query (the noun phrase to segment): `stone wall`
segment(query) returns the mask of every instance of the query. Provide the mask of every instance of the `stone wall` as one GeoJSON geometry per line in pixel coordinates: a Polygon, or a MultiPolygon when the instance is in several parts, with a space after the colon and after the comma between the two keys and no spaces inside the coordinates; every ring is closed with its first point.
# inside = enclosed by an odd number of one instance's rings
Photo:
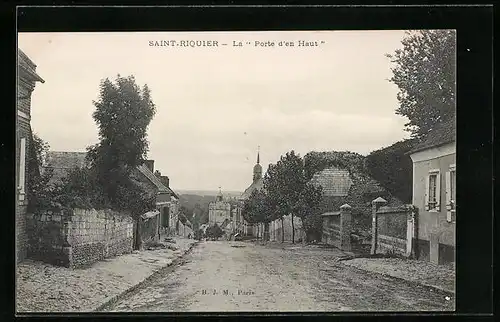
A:
{"type": "Polygon", "coordinates": [[[27,215],[28,252],[27,257],[56,265],[75,268],[89,265],[102,259],[132,252],[133,242],[133,221],[131,217],[109,210],[90,210],[76,209],[68,211],[58,211],[27,215]]]}
{"type": "Polygon", "coordinates": [[[351,205],[345,204],[340,207],[340,211],[327,213],[322,214],[322,242],[326,244],[332,245],[346,251],[351,251],[351,242],[352,222],[351,205]]]}

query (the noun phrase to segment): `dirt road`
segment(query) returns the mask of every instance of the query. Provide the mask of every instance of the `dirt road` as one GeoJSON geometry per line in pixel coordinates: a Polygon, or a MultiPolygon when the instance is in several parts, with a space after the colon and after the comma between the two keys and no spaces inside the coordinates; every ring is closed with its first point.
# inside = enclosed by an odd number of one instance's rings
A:
{"type": "Polygon", "coordinates": [[[454,309],[454,299],[446,299],[447,294],[389,277],[367,273],[345,265],[334,260],[344,254],[334,249],[315,249],[270,247],[241,242],[210,241],[200,243],[184,260],[184,264],[131,294],[107,309],[114,312],[133,311],[137,312],[236,311],[412,311],[450,311],[454,309]]]}

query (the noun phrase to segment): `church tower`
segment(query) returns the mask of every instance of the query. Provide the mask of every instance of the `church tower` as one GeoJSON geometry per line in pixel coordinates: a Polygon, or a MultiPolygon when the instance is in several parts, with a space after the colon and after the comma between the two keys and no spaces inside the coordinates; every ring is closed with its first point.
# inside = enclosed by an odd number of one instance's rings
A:
{"type": "Polygon", "coordinates": [[[262,178],[262,167],[260,164],[260,146],[258,149],[257,160],[257,162],[253,169],[253,181],[254,183],[262,178]]]}

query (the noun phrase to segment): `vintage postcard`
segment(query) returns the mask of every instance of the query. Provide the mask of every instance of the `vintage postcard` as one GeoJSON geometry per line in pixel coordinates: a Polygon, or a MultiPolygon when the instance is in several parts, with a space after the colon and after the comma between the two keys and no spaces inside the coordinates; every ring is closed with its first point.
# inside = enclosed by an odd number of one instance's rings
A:
{"type": "Polygon", "coordinates": [[[456,142],[455,138],[456,34],[454,30],[360,30],[354,31],[154,32],[18,33],[16,182],[16,312],[21,313],[46,312],[308,312],[455,311],[456,142]]]}

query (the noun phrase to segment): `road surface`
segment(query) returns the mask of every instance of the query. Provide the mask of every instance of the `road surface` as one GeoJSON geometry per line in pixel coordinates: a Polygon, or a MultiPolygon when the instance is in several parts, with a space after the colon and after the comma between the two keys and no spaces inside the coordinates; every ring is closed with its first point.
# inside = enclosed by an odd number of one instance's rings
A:
{"type": "Polygon", "coordinates": [[[264,246],[245,242],[207,241],[202,242],[183,259],[183,264],[132,293],[106,310],[114,312],[172,312],[289,311],[321,311],[325,312],[352,311],[450,311],[454,310],[453,301],[445,299],[446,294],[421,286],[389,277],[365,272],[345,265],[335,259],[344,255],[337,249],[312,249],[301,247],[264,246]]]}

